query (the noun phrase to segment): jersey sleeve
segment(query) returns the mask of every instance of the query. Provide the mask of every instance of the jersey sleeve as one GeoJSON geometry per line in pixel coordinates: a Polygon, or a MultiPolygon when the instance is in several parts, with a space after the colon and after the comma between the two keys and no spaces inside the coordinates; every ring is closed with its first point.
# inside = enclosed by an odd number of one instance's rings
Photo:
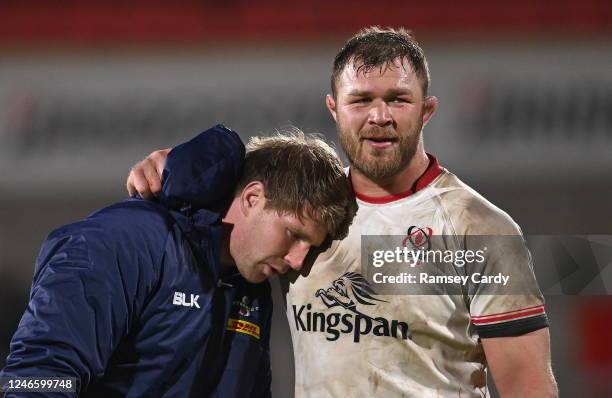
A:
{"type": "Polygon", "coordinates": [[[540,290],[533,271],[533,262],[525,241],[518,226],[508,216],[500,221],[504,224],[499,230],[501,234],[493,234],[488,230],[486,235],[471,235],[465,237],[466,245],[474,250],[482,250],[484,259],[482,263],[471,270],[468,288],[470,315],[472,324],[481,338],[516,336],[547,327],[548,323],[544,305],[544,298],[540,290]]]}
{"type": "MultiPolygon", "coordinates": [[[[65,395],[54,393],[49,396],[76,396],[91,383],[103,375],[109,358],[121,339],[128,330],[131,316],[130,306],[131,298],[110,248],[102,248],[103,242],[92,242],[86,234],[79,233],[79,229],[68,230],[64,227],[50,235],[43,245],[38,258],[28,305],[10,344],[10,352],[7,358],[6,366],[0,374],[4,377],[70,377],[76,379],[77,392],[65,395]],[[106,255],[101,255],[100,250],[109,250],[106,255]]],[[[12,393],[7,393],[6,397],[12,397],[12,393]]]]}

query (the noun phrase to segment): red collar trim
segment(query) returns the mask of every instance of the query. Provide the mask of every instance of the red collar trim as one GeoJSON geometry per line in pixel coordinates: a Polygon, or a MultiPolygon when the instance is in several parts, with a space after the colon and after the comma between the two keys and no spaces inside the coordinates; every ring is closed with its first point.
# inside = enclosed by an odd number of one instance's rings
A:
{"type": "Polygon", "coordinates": [[[443,169],[440,165],[436,157],[428,153],[427,154],[429,161],[429,165],[422,175],[417,179],[409,191],[404,192],[397,194],[375,197],[365,195],[358,192],[354,192],[357,198],[362,201],[373,204],[385,204],[405,198],[415,193],[429,185],[432,181],[442,173],[443,169]]]}

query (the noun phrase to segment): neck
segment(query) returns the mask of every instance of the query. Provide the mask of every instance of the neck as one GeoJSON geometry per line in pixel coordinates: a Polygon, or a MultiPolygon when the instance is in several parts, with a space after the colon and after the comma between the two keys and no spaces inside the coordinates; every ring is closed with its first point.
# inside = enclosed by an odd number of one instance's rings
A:
{"type": "Polygon", "coordinates": [[[397,195],[406,192],[426,170],[429,164],[429,159],[421,146],[415,154],[408,165],[398,173],[388,178],[382,179],[373,179],[363,174],[355,168],[351,168],[351,180],[354,190],[360,194],[372,197],[378,197],[390,195],[397,195]]]}

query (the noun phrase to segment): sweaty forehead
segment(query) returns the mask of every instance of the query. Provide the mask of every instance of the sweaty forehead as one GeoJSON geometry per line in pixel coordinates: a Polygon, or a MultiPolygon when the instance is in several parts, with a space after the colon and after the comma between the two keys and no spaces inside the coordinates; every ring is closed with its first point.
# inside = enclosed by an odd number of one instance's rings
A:
{"type": "Polygon", "coordinates": [[[406,59],[402,62],[395,60],[394,62],[372,67],[366,66],[359,62],[352,62],[347,65],[339,76],[336,86],[338,91],[349,91],[354,89],[367,90],[372,87],[385,88],[398,88],[402,87],[412,89],[420,86],[418,77],[415,72],[411,64],[406,59]]]}

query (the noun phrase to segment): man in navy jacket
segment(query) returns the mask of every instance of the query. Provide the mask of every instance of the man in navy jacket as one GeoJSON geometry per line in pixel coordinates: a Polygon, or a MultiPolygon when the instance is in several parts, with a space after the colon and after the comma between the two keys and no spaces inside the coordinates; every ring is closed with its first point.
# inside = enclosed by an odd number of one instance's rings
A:
{"type": "Polygon", "coordinates": [[[270,395],[269,336],[272,305],[267,277],[301,267],[309,248],[345,234],[355,210],[352,192],[335,152],[321,141],[298,135],[254,139],[247,153],[237,134],[222,126],[216,126],[171,151],[164,168],[162,190],[157,202],[129,199],[96,212],[86,219],[57,229],[48,236],[37,260],[29,304],[13,337],[5,370],[0,375],[15,388],[6,396],[24,396],[28,387],[18,383],[25,378],[72,378],[74,393],[49,393],[49,396],[152,397],[253,397],[270,395]]]}

